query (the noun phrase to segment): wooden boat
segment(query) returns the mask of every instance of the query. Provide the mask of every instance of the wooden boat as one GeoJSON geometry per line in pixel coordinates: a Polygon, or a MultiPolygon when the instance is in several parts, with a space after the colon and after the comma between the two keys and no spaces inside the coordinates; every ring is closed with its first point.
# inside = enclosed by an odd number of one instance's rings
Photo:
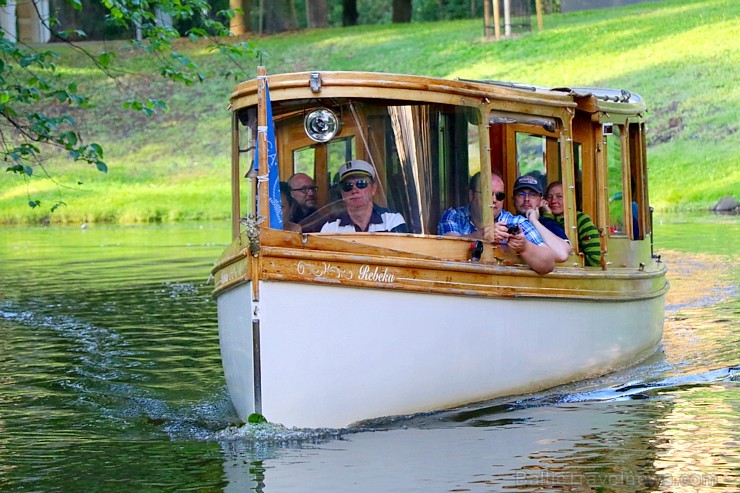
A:
{"type": "Polygon", "coordinates": [[[309,72],[265,76],[263,71],[258,78],[239,84],[232,94],[232,242],[213,268],[223,364],[228,388],[237,413],[245,422],[251,413],[261,413],[271,422],[303,427],[343,427],[366,419],[438,410],[497,397],[530,392],[610,372],[634,363],[655,351],[662,335],[667,270],[652,250],[652,228],[648,192],[644,115],[646,108],[640,96],[624,91],[584,88],[545,88],[493,81],[447,80],[419,76],[355,72],[309,72]],[[468,178],[479,171],[484,220],[491,223],[491,173],[501,175],[507,188],[504,208],[512,212],[512,185],[521,174],[562,181],[565,201],[564,226],[573,248],[570,257],[544,276],[536,273],[505,245],[484,242],[479,260],[471,258],[471,239],[437,235],[437,222],[445,209],[468,203],[468,178]],[[377,174],[376,204],[402,213],[408,233],[323,233],[280,230],[274,187],[297,171],[309,174],[316,181],[319,223],[338,210],[331,197],[340,165],[356,158],[372,164],[377,174]],[[589,214],[600,233],[600,266],[586,267],[578,245],[576,210],[589,214]]]}

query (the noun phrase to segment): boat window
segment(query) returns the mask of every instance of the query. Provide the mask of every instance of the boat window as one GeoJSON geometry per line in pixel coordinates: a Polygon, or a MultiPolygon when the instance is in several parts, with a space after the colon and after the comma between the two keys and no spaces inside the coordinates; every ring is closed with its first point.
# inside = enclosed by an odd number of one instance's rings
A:
{"type": "Polygon", "coordinates": [[[613,125],[604,136],[607,146],[608,185],[609,207],[610,234],[625,235],[624,190],[623,161],[622,148],[622,127],[619,125],[613,125]]]}
{"type": "Polygon", "coordinates": [[[337,182],[339,166],[351,159],[360,159],[372,164],[377,174],[377,188],[373,203],[402,214],[410,232],[420,234],[435,234],[440,215],[446,208],[468,204],[468,178],[480,170],[479,131],[481,120],[478,108],[440,104],[418,103],[395,104],[392,100],[341,99],[282,102],[273,106],[280,180],[285,181],[296,172],[305,173],[316,180],[316,213],[299,222],[305,232],[319,231],[328,218],[342,214],[344,208],[337,182]],[[324,105],[341,118],[341,131],[327,143],[315,142],[306,135],[303,124],[306,113],[324,105]]]}
{"type": "MultiPolygon", "coordinates": [[[[419,234],[435,234],[441,213],[448,208],[468,204],[468,183],[470,176],[480,171],[479,130],[482,126],[479,108],[430,103],[397,102],[384,100],[336,98],[329,100],[309,100],[281,102],[272,106],[280,181],[285,181],[295,173],[305,173],[316,181],[316,213],[298,221],[304,232],[318,232],[329,218],[338,216],[345,211],[338,185],[338,169],[344,163],[355,158],[367,161],[376,169],[377,189],[372,201],[378,206],[403,214],[409,232],[419,234]],[[305,114],[326,107],[341,119],[340,132],[327,142],[316,142],[307,135],[304,126],[305,114]]],[[[255,144],[242,125],[240,129],[240,147],[246,149],[255,144]]],[[[257,114],[252,107],[239,111],[239,121],[246,126],[247,114],[257,114]]],[[[241,155],[242,166],[254,158],[253,151],[241,155]]]]}
{"type": "Polygon", "coordinates": [[[327,169],[328,175],[327,177],[330,183],[334,183],[338,180],[336,175],[340,166],[344,163],[352,159],[356,154],[356,149],[355,144],[356,140],[353,136],[332,141],[327,144],[328,160],[327,169]]]}
{"type": "MultiPolygon", "coordinates": [[[[575,187],[577,206],[577,211],[583,211],[583,167],[582,163],[583,155],[583,148],[582,144],[578,142],[573,142],[573,169],[575,181],[575,187]]],[[[550,164],[547,168],[547,172],[546,176],[548,185],[554,182],[563,182],[563,173],[562,164],[558,156],[557,162],[550,164]]],[[[555,148],[555,139],[548,138],[548,143],[552,145],[554,152],[559,152],[559,145],[555,148]]]]}
{"type": "Polygon", "coordinates": [[[255,106],[241,111],[237,115],[235,131],[237,132],[238,142],[239,168],[237,171],[238,176],[243,178],[239,182],[239,196],[234,199],[239,208],[239,217],[244,217],[251,211],[256,199],[256,191],[253,182],[247,179],[248,172],[255,173],[252,169],[254,161],[254,155],[253,150],[256,143],[257,133],[257,112],[255,106]]]}
{"type": "Polygon", "coordinates": [[[519,133],[517,133],[516,138],[517,151],[518,171],[519,175],[542,175],[545,171],[545,163],[544,159],[545,153],[544,140],[542,136],[519,133]]]}
{"type": "Polygon", "coordinates": [[[315,146],[311,146],[293,151],[293,155],[294,173],[304,173],[314,178],[315,146]]]}
{"type": "Polygon", "coordinates": [[[373,157],[382,162],[385,157],[388,206],[403,212],[411,232],[426,234],[436,234],[437,223],[442,212],[448,207],[464,205],[468,202],[468,177],[480,170],[480,160],[478,118],[477,110],[445,105],[389,106],[382,121],[373,120],[370,126],[372,134],[373,125],[383,125],[386,147],[382,150],[370,144],[373,157]]]}
{"type": "Polygon", "coordinates": [[[649,232],[649,215],[645,213],[648,207],[647,202],[647,173],[644,136],[644,123],[630,123],[629,127],[630,167],[631,196],[633,203],[632,224],[632,238],[636,240],[644,238],[649,232]]]}
{"type": "MultiPolygon", "coordinates": [[[[576,200],[576,207],[578,211],[583,211],[583,189],[584,183],[583,179],[582,158],[582,144],[575,142],[573,144],[573,159],[574,169],[576,200]]],[[[562,177],[557,178],[562,181],[562,177]]]]}
{"type": "Polygon", "coordinates": [[[299,149],[293,150],[293,173],[304,173],[315,179],[315,173],[317,157],[317,147],[321,147],[326,146],[327,162],[327,181],[332,182],[338,170],[339,166],[345,162],[351,160],[356,153],[354,149],[355,140],[353,136],[341,139],[337,139],[326,144],[316,144],[299,149]]]}

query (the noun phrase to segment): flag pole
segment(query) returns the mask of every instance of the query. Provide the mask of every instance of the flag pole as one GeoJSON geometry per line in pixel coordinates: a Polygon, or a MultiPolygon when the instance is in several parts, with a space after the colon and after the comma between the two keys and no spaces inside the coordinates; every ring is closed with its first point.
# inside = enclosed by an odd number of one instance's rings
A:
{"type": "Polygon", "coordinates": [[[266,87],[267,81],[266,70],[264,66],[260,65],[257,70],[258,74],[258,90],[257,94],[258,102],[258,130],[257,141],[258,163],[257,183],[258,193],[259,215],[264,217],[266,227],[270,226],[269,184],[268,179],[269,175],[268,164],[268,151],[266,87]]]}

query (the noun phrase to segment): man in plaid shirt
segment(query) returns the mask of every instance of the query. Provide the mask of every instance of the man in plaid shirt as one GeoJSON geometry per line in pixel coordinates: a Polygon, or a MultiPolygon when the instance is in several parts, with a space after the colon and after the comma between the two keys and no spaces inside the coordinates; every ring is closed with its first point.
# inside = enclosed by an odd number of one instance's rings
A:
{"type": "Polygon", "coordinates": [[[460,236],[476,239],[485,239],[493,242],[506,243],[520,255],[531,268],[540,274],[551,272],[554,268],[554,253],[544,242],[541,236],[530,222],[522,216],[516,216],[503,209],[503,201],[506,197],[504,183],[500,176],[492,174],[492,193],[493,213],[496,224],[492,226],[482,224],[482,211],[483,203],[480,187],[480,173],[476,173],[471,179],[469,185],[469,204],[461,207],[448,209],[443,213],[438,225],[437,234],[447,236],[460,236]],[[515,225],[520,227],[520,232],[514,234],[508,232],[509,227],[515,225]]]}

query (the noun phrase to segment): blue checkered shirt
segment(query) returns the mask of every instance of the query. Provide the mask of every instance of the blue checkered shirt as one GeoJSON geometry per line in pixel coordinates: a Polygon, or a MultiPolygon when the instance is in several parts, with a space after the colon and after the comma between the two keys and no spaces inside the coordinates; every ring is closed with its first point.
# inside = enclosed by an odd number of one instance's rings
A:
{"type": "MultiPolygon", "coordinates": [[[[443,235],[450,233],[455,233],[461,236],[468,236],[477,231],[477,229],[471,218],[469,205],[448,209],[444,211],[438,224],[437,233],[443,235]]],[[[544,243],[540,235],[529,221],[522,216],[517,216],[513,215],[507,211],[502,211],[496,221],[505,223],[508,226],[519,225],[527,239],[535,245],[543,245],[544,243]]]]}
{"type": "Polygon", "coordinates": [[[467,236],[477,231],[477,229],[470,215],[469,205],[456,208],[450,208],[444,211],[438,224],[437,231],[437,235],[445,235],[450,233],[454,233],[461,236],[467,236]]]}
{"type": "Polygon", "coordinates": [[[507,211],[503,210],[495,222],[503,222],[508,226],[519,225],[526,238],[535,245],[543,245],[544,243],[540,235],[531,223],[523,216],[513,215],[507,211]]]}

